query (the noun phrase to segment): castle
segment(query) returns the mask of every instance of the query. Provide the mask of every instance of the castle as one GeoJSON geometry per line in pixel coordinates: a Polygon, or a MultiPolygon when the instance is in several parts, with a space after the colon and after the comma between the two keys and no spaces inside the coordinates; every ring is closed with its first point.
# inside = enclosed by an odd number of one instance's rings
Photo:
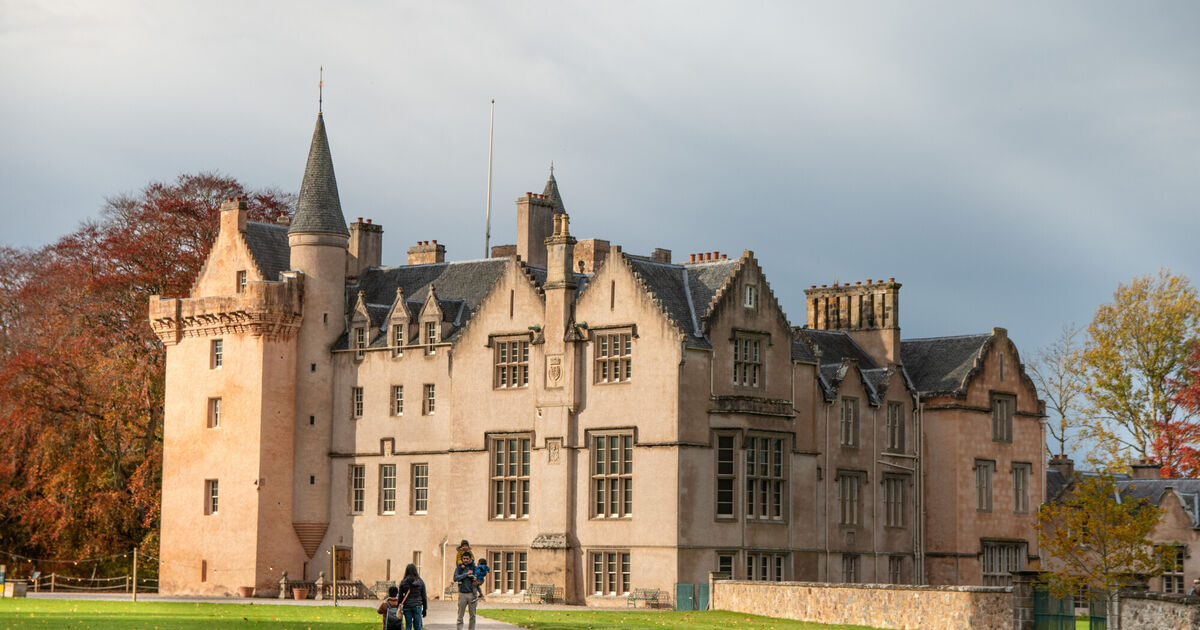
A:
{"type": "Polygon", "coordinates": [[[219,235],[188,297],[152,297],[148,319],[167,350],[160,578],[164,594],[222,594],[247,585],[271,592],[286,570],[292,579],[313,579],[319,571],[367,583],[398,579],[407,563],[416,563],[433,594],[448,587],[454,547],[464,537],[495,569],[485,589],[499,599],[547,583],[569,602],[622,605],[631,589],[705,583],[713,571],[739,579],[999,585],[1038,556],[1033,514],[1044,498],[1043,406],[1003,328],[977,335],[905,340],[900,337],[899,283],[889,280],[808,288],[806,326],[791,326],[752,251],[733,258],[709,251],[677,264],[666,249],[639,257],[601,239],[576,241],[553,172],[543,192],[518,198],[516,245],[496,247],[487,260],[447,261],[444,245],[424,240],[408,250],[408,265],[381,267],[383,229],[370,220],[345,223],[323,117],[318,115],[294,217],[272,224],[247,221],[244,201],[223,204],[219,235]]]}

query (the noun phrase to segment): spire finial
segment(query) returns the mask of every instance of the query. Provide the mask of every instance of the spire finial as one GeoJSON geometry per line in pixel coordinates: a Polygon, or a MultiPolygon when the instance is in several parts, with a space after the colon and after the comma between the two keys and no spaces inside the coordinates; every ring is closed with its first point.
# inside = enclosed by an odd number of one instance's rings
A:
{"type": "Polygon", "coordinates": [[[550,165],[550,175],[553,176],[554,170],[554,164],[553,160],[551,160],[550,165]]]}
{"type": "Polygon", "coordinates": [[[323,64],[319,68],[319,99],[318,114],[321,115],[323,108],[323,64]]]}

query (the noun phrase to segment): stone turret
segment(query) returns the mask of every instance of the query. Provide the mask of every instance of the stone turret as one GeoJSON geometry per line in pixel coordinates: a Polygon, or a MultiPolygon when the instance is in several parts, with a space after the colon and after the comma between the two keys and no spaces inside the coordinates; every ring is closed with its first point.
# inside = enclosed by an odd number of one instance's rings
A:
{"type": "Polygon", "coordinates": [[[816,330],[845,331],[877,361],[886,365],[900,362],[899,290],[902,285],[890,277],[886,282],[876,282],[869,279],[865,283],[812,287],[805,291],[807,304],[807,327],[816,330]]]}
{"type": "Polygon", "coordinates": [[[530,266],[543,268],[547,266],[545,243],[547,238],[552,237],[555,227],[555,218],[565,212],[557,184],[552,171],[542,194],[528,192],[517,200],[517,241],[516,254],[530,266]]]}
{"type": "MultiPolygon", "coordinates": [[[[350,261],[349,250],[350,234],[343,215],[323,116],[318,114],[300,190],[296,212],[288,231],[292,267],[304,275],[303,317],[297,343],[297,377],[294,431],[294,473],[296,479],[313,479],[313,484],[296,484],[294,492],[293,527],[310,559],[317,550],[329,521],[331,479],[327,460],[333,419],[333,373],[330,347],[345,329],[345,282],[350,261]]],[[[372,257],[363,255],[361,261],[369,262],[372,257]]],[[[358,253],[367,254],[365,247],[358,253]]]]}

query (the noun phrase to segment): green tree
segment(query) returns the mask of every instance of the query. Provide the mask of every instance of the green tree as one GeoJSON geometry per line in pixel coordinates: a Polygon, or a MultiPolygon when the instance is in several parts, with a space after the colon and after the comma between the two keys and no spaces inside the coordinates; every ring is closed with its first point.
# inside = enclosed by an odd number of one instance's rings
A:
{"type": "Polygon", "coordinates": [[[1147,500],[1124,498],[1118,500],[1118,488],[1112,475],[1106,473],[1098,476],[1081,477],[1061,501],[1044,505],[1038,512],[1037,526],[1040,548],[1050,555],[1049,570],[1041,575],[1053,594],[1060,597],[1085,589],[1113,593],[1132,585],[1139,579],[1161,574],[1169,555],[1168,547],[1155,547],[1148,538],[1161,519],[1162,510],[1147,500]]]}
{"type": "Polygon", "coordinates": [[[1141,276],[1117,287],[1112,302],[1099,306],[1089,327],[1081,358],[1086,381],[1085,392],[1093,408],[1083,433],[1096,444],[1098,458],[1110,467],[1121,467],[1133,457],[1145,459],[1158,455],[1155,445],[1159,440],[1162,426],[1173,418],[1177,410],[1176,391],[1186,375],[1189,354],[1194,346],[1200,326],[1200,299],[1186,276],[1174,275],[1164,268],[1155,276],[1141,276]]]}

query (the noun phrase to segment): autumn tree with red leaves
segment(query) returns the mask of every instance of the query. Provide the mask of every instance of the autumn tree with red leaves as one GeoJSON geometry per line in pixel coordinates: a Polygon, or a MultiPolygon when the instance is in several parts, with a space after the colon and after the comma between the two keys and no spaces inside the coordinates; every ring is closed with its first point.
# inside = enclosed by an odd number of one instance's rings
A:
{"type": "Polygon", "coordinates": [[[1172,380],[1176,391],[1173,399],[1177,406],[1175,413],[1159,424],[1160,435],[1155,444],[1155,451],[1161,459],[1162,475],[1166,477],[1200,477],[1200,402],[1200,344],[1196,344],[1190,354],[1188,365],[1181,378],[1172,380]]]}
{"type": "Polygon", "coordinates": [[[77,231],[35,251],[0,247],[0,550],[32,557],[68,559],[122,553],[136,546],[156,553],[161,469],[165,351],[145,320],[150,295],[186,296],[218,231],[220,202],[235,195],[249,200],[249,219],[270,221],[293,208],[294,196],[273,190],[247,192],[234,178],[210,172],[150,184],[138,192],[108,199],[98,220],[86,222],[77,231]]]}

